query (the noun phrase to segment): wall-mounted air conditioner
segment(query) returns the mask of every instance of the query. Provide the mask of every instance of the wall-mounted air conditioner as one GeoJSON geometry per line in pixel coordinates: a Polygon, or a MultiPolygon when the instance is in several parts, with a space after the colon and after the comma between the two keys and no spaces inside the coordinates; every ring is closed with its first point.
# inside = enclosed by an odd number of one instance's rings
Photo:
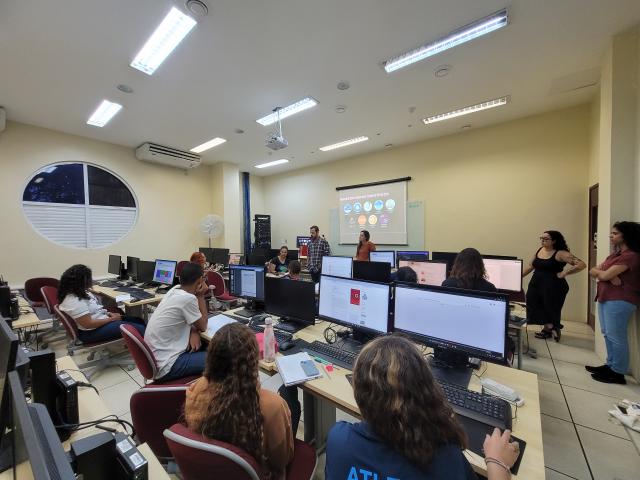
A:
{"type": "Polygon", "coordinates": [[[153,163],[157,163],[181,169],[191,169],[196,168],[201,165],[201,160],[200,155],[152,143],[147,142],[138,147],[135,152],[136,156],[139,160],[145,161],[153,163]]]}

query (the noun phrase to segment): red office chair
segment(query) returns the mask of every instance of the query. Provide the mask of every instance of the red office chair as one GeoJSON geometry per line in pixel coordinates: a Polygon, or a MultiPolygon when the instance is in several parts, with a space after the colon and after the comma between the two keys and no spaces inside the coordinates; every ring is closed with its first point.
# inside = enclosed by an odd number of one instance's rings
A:
{"type": "Polygon", "coordinates": [[[149,384],[178,385],[182,385],[187,384],[200,377],[198,376],[190,376],[164,382],[160,382],[154,381],[158,373],[158,366],[154,354],[138,330],[132,326],[127,324],[121,324],[120,330],[125,343],[140,373],[149,384]]]}
{"type": "Polygon", "coordinates": [[[58,297],[57,299],[58,292],[58,288],[54,286],[41,286],[40,290],[44,305],[49,313],[52,315],[55,315],[54,307],[58,305],[58,297]]]}
{"type": "Polygon", "coordinates": [[[184,260],[179,262],[178,263],[176,269],[176,276],[180,277],[182,270],[186,264],[191,263],[188,261],[184,260]]]}
{"type": "MultiPolygon", "coordinates": [[[[58,288],[60,283],[58,279],[46,277],[39,277],[26,280],[25,285],[24,284],[25,297],[31,304],[34,307],[45,307],[45,301],[42,295],[41,290],[42,287],[47,286],[58,288]]],[[[50,311],[50,313],[54,313],[50,311]]]]}
{"type": "Polygon", "coordinates": [[[58,288],[53,286],[42,286],[40,289],[41,296],[44,302],[44,305],[51,316],[52,314],[52,328],[44,331],[40,339],[43,343],[41,343],[41,348],[44,349],[48,347],[47,341],[50,342],[59,340],[63,338],[65,333],[60,321],[55,311],[55,308],[58,304],[58,288]]]}
{"type": "Polygon", "coordinates": [[[228,293],[225,283],[224,279],[220,273],[216,271],[208,271],[207,274],[207,284],[215,286],[214,294],[215,298],[222,303],[229,309],[238,299],[228,293]]]}
{"type": "MultiPolygon", "coordinates": [[[[260,480],[264,478],[264,474],[258,462],[244,450],[227,443],[210,439],[191,431],[181,424],[175,424],[169,429],[164,431],[164,436],[185,480],[196,480],[214,478],[231,478],[235,480],[260,480]]],[[[287,469],[286,480],[303,480],[313,478],[317,461],[315,450],[306,443],[296,439],[294,443],[295,453],[292,462],[287,469]]]]}

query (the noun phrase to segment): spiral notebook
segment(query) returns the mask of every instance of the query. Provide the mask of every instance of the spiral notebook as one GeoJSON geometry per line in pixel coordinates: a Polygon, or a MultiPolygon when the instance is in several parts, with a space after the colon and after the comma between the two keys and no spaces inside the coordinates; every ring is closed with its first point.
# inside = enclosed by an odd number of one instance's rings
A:
{"type": "Polygon", "coordinates": [[[301,352],[296,354],[287,356],[279,355],[276,358],[276,365],[285,386],[289,386],[298,384],[321,377],[323,376],[320,370],[316,368],[317,374],[308,375],[303,368],[303,362],[314,362],[307,352],[301,352]]]}

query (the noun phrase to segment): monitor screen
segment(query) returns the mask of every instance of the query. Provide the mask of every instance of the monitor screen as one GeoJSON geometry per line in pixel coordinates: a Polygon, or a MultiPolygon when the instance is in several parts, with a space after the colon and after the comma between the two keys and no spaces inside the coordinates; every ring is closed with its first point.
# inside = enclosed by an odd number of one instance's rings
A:
{"type": "Polygon", "coordinates": [[[419,262],[425,262],[429,260],[429,251],[396,251],[396,257],[398,262],[402,260],[412,261],[419,262]]]}
{"type": "Polygon", "coordinates": [[[345,326],[377,333],[387,333],[389,326],[390,285],[372,282],[323,275],[321,277],[319,292],[319,318],[345,326]]]}
{"type": "Polygon", "coordinates": [[[260,301],[264,301],[264,284],[265,272],[264,266],[250,266],[230,265],[229,272],[229,284],[230,294],[237,297],[252,299],[260,301]]]}
{"type": "Polygon", "coordinates": [[[15,368],[16,361],[16,357],[19,341],[17,336],[8,325],[4,319],[0,318],[0,438],[7,427],[7,422],[10,417],[10,407],[7,374],[15,368]]]}
{"type": "Polygon", "coordinates": [[[175,274],[177,262],[176,261],[156,259],[155,263],[153,281],[159,283],[163,284],[172,285],[175,274]]]}
{"type": "Polygon", "coordinates": [[[487,274],[487,280],[495,285],[498,290],[514,292],[520,292],[522,289],[522,260],[484,258],[483,260],[487,274]]]}
{"type": "Polygon", "coordinates": [[[353,261],[351,257],[339,256],[324,256],[322,259],[322,266],[321,271],[323,275],[328,275],[346,278],[352,278],[352,263],[353,261]]]}
{"type": "Polygon", "coordinates": [[[453,350],[476,357],[504,364],[506,358],[506,341],[509,306],[506,295],[464,291],[440,287],[397,284],[395,291],[394,330],[403,332],[428,345],[453,350]]]}
{"type": "Polygon", "coordinates": [[[244,263],[243,258],[244,260],[244,255],[240,253],[230,253],[229,256],[228,264],[231,265],[240,265],[244,263]]]}
{"type": "Polygon", "coordinates": [[[409,267],[416,272],[419,284],[438,286],[441,286],[447,277],[446,272],[446,263],[442,262],[427,262],[404,260],[399,260],[398,264],[399,268],[404,267],[409,267]]]}
{"type": "Polygon", "coordinates": [[[288,250],[287,259],[292,260],[298,260],[299,258],[299,251],[294,249],[290,249],[288,250]]]}
{"type": "Polygon", "coordinates": [[[266,255],[258,254],[253,254],[253,253],[248,256],[247,260],[247,264],[250,265],[256,266],[260,266],[264,267],[264,266],[267,261],[267,257],[266,255]]]}
{"type": "Polygon", "coordinates": [[[287,319],[310,325],[315,324],[316,310],[316,305],[315,286],[314,282],[298,281],[268,277],[265,280],[265,312],[287,319]]]}
{"type": "Polygon", "coordinates": [[[155,262],[149,261],[142,261],[142,260],[138,262],[137,269],[137,282],[150,282],[154,279],[155,266],[155,262]]]}
{"type": "Polygon", "coordinates": [[[389,263],[392,268],[394,268],[396,264],[395,259],[395,251],[371,251],[369,260],[376,262],[385,262],[389,263]]]}
{"type": "Polygon", "coordinates": [[[391,264],[386,262],[364,261],[353,261],[353,278],[388,283],[391,281],[391,264]]]}
{"type": "Polygon", "coordinates": [[[213,251],[212,263],[215,264],[228,265],[229,253],[229,249],[218,248],[214,248],[213,251]]]}
{"type": "Polygon", "coordinates": [[[137,279],[137,263],[141,260],[137,257],[128,256],[126,257],[127,261],[127,267],[126,265],[127,275],[133,279],[137,279]]]}
{"type": "Polygon", "coordinates": [[[304,245],[306,245],[310,242],[311,238],[310,236],[297,236],[296,239],[296,246],[299,248],[304,245]]]}
{"type": "Polygon", "coordinates": [[[199,252],[203,253],[205,256],[207,262],[211,264],[214,263],[213,260],[214,250],[213,248],[205,247],[199,247],[199,252]]]}
{"type": "Polygon", "coordinates": [[[121,273],[121,257],[117,255],[109,255],[108,260],[108,273],[119,276],[121,273]]]}

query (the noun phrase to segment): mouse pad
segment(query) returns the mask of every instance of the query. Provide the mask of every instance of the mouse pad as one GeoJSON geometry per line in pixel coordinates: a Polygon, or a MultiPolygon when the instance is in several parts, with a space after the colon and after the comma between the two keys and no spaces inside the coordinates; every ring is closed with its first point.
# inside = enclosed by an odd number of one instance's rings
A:
{"type": "MultiPolygon", "coordinates": [[[[478,421],[464,416],[456,415],[457,418],[467,435],[468,443],[468,449],[477,454],[484,457],[483,448],[484,441],[487,434],[491,435],[493,431],[494,427],[490,426],[478,421]]],[[[519,455],[511,470],[512,474],[517,474],[526,446],[526,442],[512,435],[510,440],[518,442],[520,449],[519,455]]]]}

